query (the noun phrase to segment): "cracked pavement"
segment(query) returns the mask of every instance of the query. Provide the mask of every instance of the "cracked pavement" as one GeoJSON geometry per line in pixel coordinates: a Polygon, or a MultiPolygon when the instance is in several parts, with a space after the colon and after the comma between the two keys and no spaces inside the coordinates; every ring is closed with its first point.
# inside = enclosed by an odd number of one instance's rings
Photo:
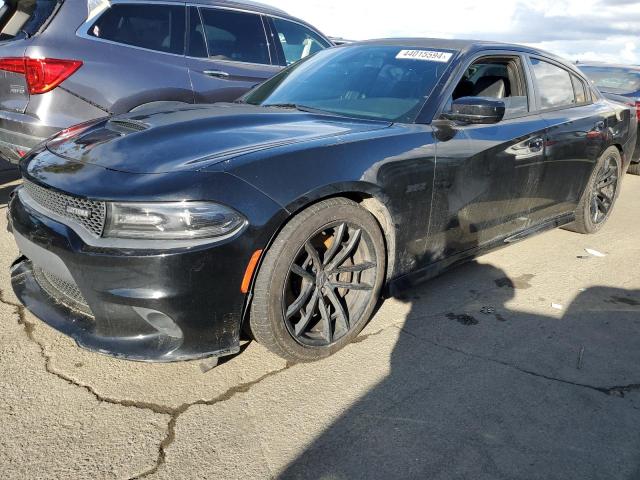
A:
{"type": "MultiPolygon", "coordinates": [[[[639,177],[627,177],[616,211],[605,230],[592,238],[564,231],[553,231],[488,255],[385,302],[358,340],[331,358],[314,364],[289,365],[253,342],[239,355],[204,374],[198,362],[164,365],[127,362],[86,352],[21,308],[11,289],[7,270],[18,253],[0,213],[0,476],[4,479],[42,478],[155,479],[315,478],[319,479],[386,478],[562,479],[575,478],[640,479],[640,271],[639,177]],[[608,254],[603,258],[585,255],[585,247],[608,254]]],[[[4,170],[0,178],[0,210],[15,179],[4,170]]]]}

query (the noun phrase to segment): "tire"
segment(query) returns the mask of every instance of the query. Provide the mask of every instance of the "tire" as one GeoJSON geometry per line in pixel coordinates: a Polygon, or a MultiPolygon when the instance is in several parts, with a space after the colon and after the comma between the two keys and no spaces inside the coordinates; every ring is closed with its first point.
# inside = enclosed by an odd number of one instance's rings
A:
{"type": "Polygon", "coordinates": [[[293,217],[279,234],[265,256],[256,278],[249,322],[250,331],[255,340],[277,355],[291,362],[312,362],[330,356],[350,343],[361,331],[369,320],[379,300],[386,269],[386,254],[384,240],[380,227],[373,215],[354,202],[343,198],[333,198],[315,204],[293,217]]]}
{"type": "Polygon", "coordinates": [[[635,175],[640,175],[640,163],[633,163],[629,166],[628,171],[628,173],[635,175]]]}
{"type": "Polygon", "coordinates": [[[599,158],[578,206],[576,212],[576,221],[565,229],[584,234],[595,234],[605,225],[612,212],[619,194],[623,174],[622,169],[622,160],[619,150],[615,147],[610,147],[599,158]],[[606,183],[607,187],[600,187],[606,183]]]}

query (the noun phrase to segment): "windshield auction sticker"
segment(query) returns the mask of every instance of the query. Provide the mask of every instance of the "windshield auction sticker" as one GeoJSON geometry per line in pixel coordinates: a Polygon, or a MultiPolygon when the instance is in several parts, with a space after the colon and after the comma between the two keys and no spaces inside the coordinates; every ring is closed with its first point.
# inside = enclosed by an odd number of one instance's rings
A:
{"type": "Polygon", "coordinates": [[[396,59],[429,61],[434,62],[448,63],[453,55],[452,53],[444,52],[421,50],[401,50],[396,57],[396,59]]]}

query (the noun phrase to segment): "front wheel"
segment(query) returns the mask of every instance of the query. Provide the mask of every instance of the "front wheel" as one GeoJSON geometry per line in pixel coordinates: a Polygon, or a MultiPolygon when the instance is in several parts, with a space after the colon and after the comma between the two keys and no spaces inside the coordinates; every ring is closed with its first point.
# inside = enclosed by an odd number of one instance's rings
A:
{"type": "Polygon", "coordinates": [[[576,211],[576,221],[568,229],[579,233],[588,234],[597,233],[610,217],[619,194],[622,178],[622,160],[619,150],[615,147],[609,147],[599,159],[576,211]]]}
{"type": "Polygon", "coordinates": [[[250,329],[255,339],[274,353],[290,361],[305,362],[319,360],[336,352],[352,341],[364,327],[375,309],[384,280],[386,259],[383,237],[375,217],[356,203],[342,198],[324,200],[296,215],[283,229],[267,252],[256,279],[250,318],[250,329]]]}

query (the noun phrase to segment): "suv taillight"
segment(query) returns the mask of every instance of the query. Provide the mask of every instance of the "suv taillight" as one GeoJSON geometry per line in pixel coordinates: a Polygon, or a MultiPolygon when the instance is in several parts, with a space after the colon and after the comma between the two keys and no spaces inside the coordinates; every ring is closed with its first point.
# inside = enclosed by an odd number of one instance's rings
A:
{"type": "Polygon", "coordinates": [[[26,57],[22,58],[0,58],[0,70],[21,74],[25,75],[29,93],[33,95],[46,93],[54,89],[78,70],[83,65],[83,61],[72,60],[52,59],[48,58],[42,59],[26,57]]]}
{"type": "Polygon", "coordinates": [[[635,105],[636,109],[637,117],[640,122],[640,101],[636,101],[635,105]]]}

